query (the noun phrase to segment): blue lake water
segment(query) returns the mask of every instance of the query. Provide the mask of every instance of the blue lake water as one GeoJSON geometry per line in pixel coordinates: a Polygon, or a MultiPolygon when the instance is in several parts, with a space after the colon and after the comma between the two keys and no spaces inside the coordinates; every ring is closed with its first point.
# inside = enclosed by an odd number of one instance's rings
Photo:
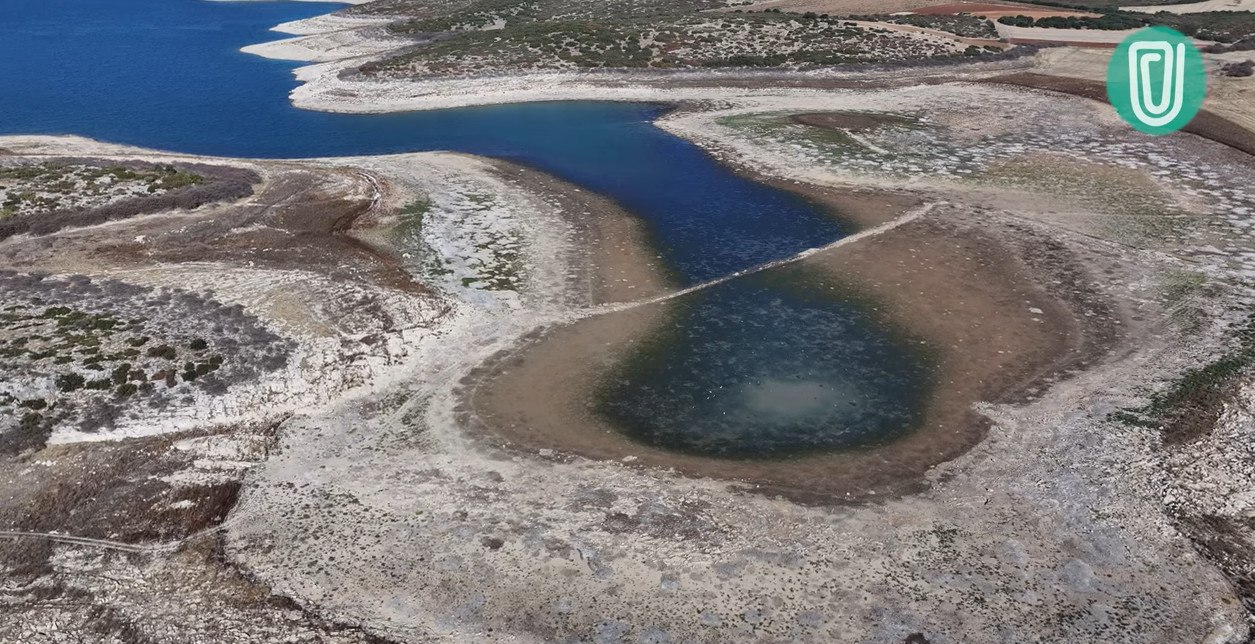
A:
{"type": "MultiPolygon", "coordinates": [[[[333,11],[338,4],[271,2],[218,3],[199,0],[5,0],[0,8],[0,134],[76,134],[113,142],[198,154],[274,158],[378,154],[426,150],[455,150],[518,161],[609,196],[643,218],[660,253],[682,282],[695,283],[836,240],[848,231],[838,219],[796,195],[745,180],[716,163],[695,146],[651,125],[664,106],[590,102],[542,103],[383,115],[342,115],[296,110],[288,102],[294,64],[241,54],[239,47],[283,36],[268,30],[274,24],[333,11]]],[[[770,455],[814,447],[838,447],[887,438],[909,427],[926,386],[923,366],[909,351],[868,323],[858,306],[831,298],[782,297],[779,287],[737,281],[698,298],[677,320],[688,327],[669,341],[668,356],[692,368],[650,369],[650,360],[635,361],[631,377],[617,385],[624,403],[601,411],[642,440],[661,445],[739,455],[770,455]],[[684,401],[714,398],[716,390],[726,405],[738,395],[759,412],[735,417],[736,431],[723,431],[723,440],[706,434],[718,431],[691,421],[698,407],[684,401]],[[867,378],[857,364],[845,369],[813,357],[826,346],[876,347],[865,355],[890,377],[867,379],[859,389],[846,386],[852,377],[867,378]],[[674,403],[655,414],[644,413],[651,398],[632,397],[642,391],[667,394],[674,403]],[[876,401],[883,412],[850,413],[860,402],[841,399],[833,390],[876,401]],[[735,370],[704,361],[714,351],[747,359],[735,370]],[[810,385],[790,388],[762,387],[790,374],[810,385]],[[740,332],[716,333],[720,320],[740,320],[740,332]],[[801,417],[784,407],[807,408],[801,417]]]]}

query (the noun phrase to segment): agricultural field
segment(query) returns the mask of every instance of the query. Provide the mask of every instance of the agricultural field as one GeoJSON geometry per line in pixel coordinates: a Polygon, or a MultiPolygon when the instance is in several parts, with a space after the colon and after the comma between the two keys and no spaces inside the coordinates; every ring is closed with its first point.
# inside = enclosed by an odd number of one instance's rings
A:
{"type": "Polygon", "coordinates": [[[1189,4],[1200,2],[1204,0],[1197,0],[1182,2],[1178,0],[1020,0],[1025,3],[1037,5],[1095,9],[1114,9],[1125,6],[1132,6],[1147,7],[1189,4]]]}

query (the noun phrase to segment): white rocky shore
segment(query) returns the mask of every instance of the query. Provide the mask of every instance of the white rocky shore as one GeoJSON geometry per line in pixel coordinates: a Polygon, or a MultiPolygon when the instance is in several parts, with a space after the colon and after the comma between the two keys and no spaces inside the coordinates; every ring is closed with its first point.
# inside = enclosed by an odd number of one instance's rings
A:
{"type": "MultiPolygon", "coordinates": [[[[577,211],[477,158],[445,153],[283,161],[280,165],[339,173],[336,187],[375,200],[378,220],[362,239],[394,248],[429,293],[344,284],[309,271],[202,262],[113,271],[84,264],[82,272],[152,285],[202,283],[224,302],[240,304],[298,343],[299,356],[273,385],[179,418],[161,417],[104,439],[198,426],[279,420],[276,449],[256,448],[252,435],[219,434],[178,442],[202,467],[174,477],[244,477],[240,498],[223,527],[225,555],[251,579],[317,616],[401,642],[732,641],[1002,642],[1006,641],[1243,642],[1249,620],[1231,581],[1181,533],[1181,515],[1245,521],[1255,509],[1251,388],[1245,387],[1210,434],[1181,448],[1165,449],[1156,431],[1114,422],[1109,413],[1143,403],[1152,388],[1221,351],[1227,328],[1250,309],[1246,283],[1255,272],[1255,238],[1247,221],[1255,209],[1255,166],[1239,152],[1186,134],[1152,140],[1130,136],[1103,107],[1081,99],[969,82],[911,85],[912,71],[891,75],[896,87],[858,90],[686,87],[684,74],[639,84],[631,76],[563,74],[391,83],[362,80],[340,72],[398,44],[380,37],[379,21],[327,16],[280,26],[295,38],[245,48],[258,55],[309,62],[292,102],[309,110],[380,112],[530,100],[623,100],[685,103],[658,123],[732,166],[774,178],[836,188],[892,190],[950,204],[911,217],[952,217],[1023,227],[1064,247],[1120,312],[1123,342],[1091,368],[1054,380],[1024,402],[981,406],[994,425],[976,448],[928,472],[922,493],[858,504],[806,505],[753,492],[736,482],[693,478],[619,462],[497,449],[468,434],[460,422],[464,377],[535,330],[604,311],[590,299],[577,211]],[[889,113],[911,124],[821,136],[787,117],[804,112],[889,113]],[[382,303],[380,315],[351,307],[363,290],[382,303]],[[423,225],[405,227],[407,212],[423,225]]],[[[49,565],[78,574],[122,611],[143,611],[143,592],[165,586],[177,559],[104,561],[66,545],[49,565]]],[[[173,156],[67,138],[0,138],[0,147],[20,153],[163,159],[173,156]]],[[[208,616],[168,619],[171,637],[194,640],[208,616]]],[[[978,73],[954,72],[957,82],[1028,63],[998,63],[978,73]]],[[[196,159],[252,167],[269,179],[268,161],[196,159]]],[[[181,591],[218,585],[193,579],[181,591]]]]}
{"type": "MultiPolygon", "coordinates": [[[[949,199],[970,216],[1018,222],[1056,239],[1108,276],[1103,290],[1127,312],[1131,343],[1087,371],[1055,383],[1027,403],[984,407],[994,426],[978,447],[928,473],[928,491],[875,504],[810,507],[742,491],[725,481],[691,479],[621,463],[531,456],[488,448],[459,428],[457,381],[537,325],[579,314],[579,294],[546,289],[544,279],[494,293],[453,293],[452,309],[413,350],[397,385],[295,416],[280,429],[278,451],[252,472],[230,522],[227,547],[233,561],[312,612],[401,641],[737,641],[901,641],[918,632],[933,642],[1033,641],[1238,642],[1246,639],[1247,617],[1229,580],[1182,535],[1166,508],[1184,498],[1214,514],[1248,516],[1253,465],[1242,445],[1254,438],[1240,398],[1211,437],[1182,451],[1164,451],[1154,432],[1110,421],[1109,412],[1144,401],[1148,388],[1215,352],[1255,250],[1242,221],[1251,210],[1249,158],[1186,134],[1156,141],[1133,140],[1095,103],[1028,91],[958,83],[870,91],[684,88],[681,75],[670,89],[575,75],[390,83],[340,78],[346,59],[301,68],[293,102],[306,109],[376,112],[527,100],[591,99],[685,101],[692,106],[661,123],[726,161],[773,176],[825,185],[906,189],[949,199]],[[921,120],[916,129],[853,137],[856,147],[831,148],[776,116],[820,110],[901,113],[921,120]],[[1068,171],[1092,172],[1116,172],[1103,196],[1149,189],[1167,220],[1190,217],[1190,236],[1159,236],[1141,230],[1140,213],[1067,191],[1068,171]],[[1166,304],[1159,293],[1180,275],[1203,276],[1218,286],[1166,304]],[[1196,310],[1209,327],[1178,343],[1174,312],[1196,310]],[[1007,168],[1023,157],[1034,161],[1030,171],[995,182],[970,180],[965,175],[1007,168]],[[1192,459],[1215,464],[1205,470],[1178,463],[1192,459]]],[[[466,234],[489,234],[499,220],[529,222],[523,248],[561,249],[572,238],[560,215],[534,204],[489,215],[466,234]]],[[[315,22],[284,28],[306,34],[324,24],[341,34],[329,39],[248,48],[254,53],[318,60],[377,53],[333,23],[315,22]]],[[[441,253],[468,246],[460,226],[432,224],[441,253]]],[[[537,276],[569,273],[563,252],[535,252],[537,276]]],[[[434,175],[461,180],[431,164],[391,175],[417,187],[434,175]]],[[[378,170],[387,160],[355,159],[353,164],[378,170]]]]}
{"type": "MultiPolygon", "coordinates": [[[[165,163],[190,162],[252,169],[263,178],[256,199],[269,200],[269,190],[296,172],[326,179],[314,188],[373,204],[354,234],[392,253],[425,284],[425,293],[329,275],[317,268],[248,261],[115,262],[94,256],[94,247],[119,243],[162,245],[167,229],[181,233],[199,221],[228,220],[254,200],[206,207],[193,212],[169,212],[62,232],[55,238],[63,252],[49,254],[43,240],[17,237],[5,241],[5,268],[12,262],[23,271],[70,273],[146,287],[207,291],[218,305],[242,307],[294,347],[285,367],[260,382],[230,386],[224,393],[190,392],[177,403],[127,416],[106,430],[86,432],[67,427],[54,430],[37,469],[61,475],[80,467],[78,454],[109,454],[113,442],[159,453],[177,465],[153,471],[169,499],[235,484],[271,452],[270,428],[276,423],[334,418],[345,405],[395,395],[414,386],[448,386],[453,368],[479,356],[484,346],[512,338],[568,310],[579,291],[572,276],[576,238],[568,218],[548,195],[504,172],[493,162],[460,154],[422,153],[369,157],[273,161],[195,157],[103,143],[76,137],[0,136],[4,153],[36,161],[68,157],[165,163]],[[422,217],[422,226],[406,225],[406,216],[422,217]],[[81,256],[77,239],[89,243],[81,256]]],[[[78,588],[117,614],[140,620],[155,606],[135,601],[148,578],[198,602],[220,606],[231,584],[198,582],[205,562],[184,554],[162,564],[161,555],[196,543],[240,521],[234,519],[181,541],[142,546],[88,539],[57,546],[59,554],[48,561],[48,575],[12,590],[27,593],[45,586],[78,588]],[[83,554],[83,546],[159,555],[142,562],[83,554]],[[99,574],[124,580],[104,589],[94,582],[99,574]]],[[[249,625],[272,620],[300,621],[265,607],[227,607],[214,615],[182,615],[171,628],[146,631],[178,642],[203,635],[221,641],[259,641],[249,625]]],[[[22,602],[19,623],[0,617],[0,639],[38,637],[60,624],[68,634],[83,616],[56,601],[35,608],[22,602]]],[[[195,512],[201,500],[167,501],[174,512],[195,512]]],[[[55,534],[22,533],[27,540],[63,540],[55,534]]],[[[256,231],[260,222],[228,233],[256,231]]],[[[342,641],[359,641],[349,632],[342,641]]]]}
{"type": "Polygon", "coordinates": [[[294,37],[243,47],[242,52],[274,59],[313,62],[333,61],[365,57],[381,54],[409,44],[409,40],[389,36],[382,26],[391,21],[387,18],[349,17],[327,15],[278,25],[271,30],[281,33],[292,34],[294,37]]]}

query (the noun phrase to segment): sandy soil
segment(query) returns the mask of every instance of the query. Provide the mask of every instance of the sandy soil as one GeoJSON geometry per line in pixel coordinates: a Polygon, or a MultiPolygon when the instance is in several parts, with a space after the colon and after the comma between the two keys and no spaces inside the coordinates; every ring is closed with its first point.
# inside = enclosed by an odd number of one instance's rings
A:
{"type": "Polygon", "coordinates": [[[384,28],[392,19],[387,18],[329,15],[278,25],[271,30],[278,32],[294,34],[294,37],[243,47],[242,52],[273,59],[321,62],[381,54],[411,44],[410,40],[396,36],[384,28]]]}
{"type": "MultiPolygon", "coordinates": [[[[1247,107],[1255,103],[1255,77],[1218,79],[1212,81],[1207,100],[1205,105],[1208,110],[1236,124],[1247,132],[1255,132],[1255,111],[1247,107]]],[[[1232,57],[1240,61],[1249,59],[1245,54],[1232,57]]]]}
{"type": "MultiPolygon", "coordinates": [[[[297,410],[318,416],[320,407],[388,387],[420,364],[463,353],[463,345],[441,337],[499,314],[508,322],[478,328],[507,336],[534,323],[535,309],[558,292],[570,292],[560,307],[607,303],[660,293],[667,279],[646,247],[640,222],[603,198],[523,167],[453,154],[427,153],[363,159],[320,159],[296,162],[195,158],[196,162],[250,167],[264,177],[253,198],[186,212],[167,212],[34,238],[19,236],[0,243],[0,265],[25,270],[84,273],[141,284],[209,288],[218,300],[240,305],[300,344],[294,372],[252,388],[237,414],[220,401],[183,420],[156,415],[148,428],[125,427],[93,437],[60,436],[53,445],[0,461],[0,478],[22,491],[0,502],[0,560],[8,571],[6,586],[21,594],[0,619],[0,641],[38,641],[52,627],[69,638],[112,642],[119,632],[155,641],[266,642],[282,635],[335,643],[379,641],[355,628],[324,621],[224,563],[219,536],[246,475],[269,456],[277,428],[297,410]],[[531,236],[539,264],[518,287],[535,294],[458,291],[458,302],[445,301],[438,282],[419,285],[404,256],[413,250],[383,232],[397,224],[397,212],[420,197],[428,200],[428,221],[447,217],[470,224],[458,205],[469,196],[496,204],[488,214],[531,236]],[[178,615],[189,603],[211,609],[192,615],[178,615]],[[474,313],[461,297],[485,308],[474,313]],[[521,301],[530,313],[510,313],[521,301]],[[180,599],[170,604],[151,594],[180,599]]],[[[13,154],[153,160],[193,158],[66,137],[7,137],[3,143],[13,154]]]]}
{"type": "MultiPolygon", "coordinates": [[[[304,68],[293,102],[310,108],[361,112],[554,99],[670,100],[691,105],[659,123],[741,170],[821,197],[859,190],[833,206],[873,225],[925,197],[951,201],[934,217],[803,260],[806,265],[883,296],[897,324],[944,350],[947,394],[1007,401],[966,407],[934,400],[933,424],[912,436],[913,446],[857,472],[835,471],[835,485],[887,498],[880,504],[808,506],[747,491],[746,477],[761,473],[759,492],[799,492],[748,466],[694,478],[700,464],[646,451],[590,421],[574,395],[638,335],[665,320],[665,301],[515,324],[520,341],[491,342],[473,327],[449,332],[469,353],[459,361],[432,361],[399,408],[348,405],[329,416],[290,423],[282,456],[268,463],[240,504],[230,547],[234,559],[322,613],[348,616],[398,637],[474,640],[580,637],[729,640],[901,641],[912,635],[989,642],[1008,632],[1021,639],[1156,642],[1242,639],[1245,627],[1228,581],[1176,533],[1162,500],[1178,484],[1161,478],[1153,434],[1110,424],[1108,411],[1136,403],[1147,382],[1197,361],[1198,352],[1165,341],[1177,332],[1153,293],[1179,270],[1229,271],[1199,253],[1202,239],[1174,242],[1123,236],[1129,219],[1105,214],[1056,185],[1051,194],[1021,186],[1058,169],[1047,164],[1007,188],[956,184],[961,175],[911,166],[918,154],[882,155],[879,171],[852,175],[806,152],[804,136],[775,145],[760,137],[740,137],[714,122],[718,116],[883,111],[927,114],[928,126],[903,143],[913,152],[932,145],[925,132],[944,132],[947,153],[960,157],[1027,128],[1049,139],[1027,143],[1085,157],[1087,142],[1128,146],[1114,117],[1079,98],[956,83],[1035,67],[1030,59],[950,69],[885,72],[606,74],[543,75],[414,83],[363,83],[334,64],[304,68]],[[285,511],[341,494],[356,500],[301,517],[285,511]],[[911,476],[876,489],[878,475],[911,476]],[[431,589],[418,596],[398,594],[397,588],[431,589]],[[462,384],[450,391],[436,381],[453,378],[462,384]],[[347,429],[383,424],[366,435],[347,429]],[[293,572],[321,565],[318,576],[293,572]],[[363,543],[351,555],[341,543],[363,543]],[[890,190],[890,201],[867,200],[890,190]]],[[[1242,165],[1205,141],[1173,139],[1158,157],[1242,165]]],[[[1138,160],[1134,173],[1156,183],[1192,170],[1158,170],[1138,160]]],[[[1197,209],[1205,230],[1227,216],[1197,209]]],[[[866,142],[875,129],[854,132],[866,142]]]]}
{"type": "Polygon", "coordinates": [[[998,23],[994,23],[999,36],[1017,44],[1059,44],[1083,47],[1113,47],[1138,30],[1101,30],[1079,29],[1063,29],[1032,27],[1020,27],[998,23]]]}
{"type": "Polygon", "coordinates": [[[651,252],[647,228],[641,220],[607,198],[578,188],[544,173],[504,162],[497,162],[497,167],[502,174],[516,180],[530,192],[542,195],[554,205],[580,238],[578,267],[587,280],[587,298],[583,303],[588,306],[634,301],[661,295],[668,290],[670,278],[656,253],[651,252]]]}
{"type": "Polygon", "coordinates": [[[1005,49],[1007,45],[996,38],[979,38],[961,37],[945,31],[912,25],[883,22],[851,21],[863,27],[910,33],[927,34],[939,38],[954,41],[963,45],[972,45],[980,47],[992,46],[1001,49],[1005,49]]]}
{"type": "Polygon", "coordinates": [[[1172,5],[1144,6],[1131,6],[1121,7],[1122,10],[1155,13],[1161,11],[1166,11],[1179,14],[1218,11],[1255,11],[1255,0],[1205,0],[1201,2],[1172,5]]]}
{"type": "MultiPolygon", "coordinates": [[[[1223,83],[1218,96],[1213,94],[1205,104],[1206,108],[1183,130],[1255,155],[1255,132],[1250,126],[1255,124],[1250,112],[1239,106],[1255,84],[1249,83],[1223,83]]],[[[1021,73],[988,78],[984,82],[1012,85],[1055,91],[1088,98],[1107,103],[1105,84],[1097,81],[1031,73],[1021,73]]]]}
{"type": "Polygon", "coordinates": [[[271,163],[265,183],[254,200],[215,209],[205,216],[171,216],[146,218],[142,235],[124,237],[126,230],[107,241],[88,231],[69,231],[58,240],[59,257],[41,262],[28,256],[28,246],[37,254],[43,244],[10,244],[9,267],[35,269],[72,268],[75,263],[72,257],[93,257],[82,264],[87,264],[106,256],[110,265],[135,266],[164,261],[244,263],[280,268],[300,267],[325,272],[333,278],[365,279],[421,294],[427,290],[404,271],[394,257],[363,245],[349,233],[357,220],[373,210],[377,187],[355,170],[310,170],[291,164],[271,163]],[[297,246],[287,241],[295,236],[304,241],[297,246]]]}
{"type": "MultiPolygon", "coordinates": [[[[394,403],[386,396],[286,424],[281,449],[251,481],[235,514],[228,550],[233,559],[304,604],[404,640],[521,641],[603,636],[611,641],[642,636],[699,640],[839,640],[860,633],[875,641],[901,641],[913,633],[961,633],[967,641],[990,641],[1009,630],[1057,640],[1083,629],[1104,640],[1151,642],[1239,638],[1242,613],[1221,602],[1229,587],[1179,540],[1164,537],[1154,492],[1144,497],[1140,469],[1145,437],[1090,424],[1085,409],[1112,404],[1090,396],[1148,365],[1107,360],[1038,392],[1034,401],[980,408],[992,420],[987,441],[926,473],[918,495],[844,507],[799,505],[760,494],[742,494],[745,482],[679,476],[660,468],[643,468],[636,447],[603,460],[495,449],[465,430],[475,411],[465,405],[490,355],[516,383],[508,395],[550,403],[526,409],[545,417],[565,413],[566,391],[618,349],[622,332],[647,329],[657,308],[647,305],[569,325],[549,323],[551,337],[532,332],[520,353],[515,342],[491,343],[476,329],[451,327],[445,340],[465,348],[464,360],[435,354],[394,403]],[[1130,601],[1117,619],[1134,626],[1109,629],[1076,605],[1116,593],[1130,601]],[[584,351],[594,358],[568,363],[545,346],[584,351]],[[462,394],[446,393],[441,378],[462,380],[462,394]]],[[[891,289],[900,278],[916,289],[941,289],[936,299],[899,289],[895,309],[920,333],[943,333],[997,363],[998,349],[1034,347],[1048,353],[1084,340],[1065,320],[1104,312],[1099,301],[1074,298],[1089,292],[1067,266],[1114,267],[1103,280],[1128,303],[1136,299],[1135,275],[1157,271],[1154,255],[1126,255],[1121,246],[1049,230],[1050,240],[1067,239],[1065,251],[1038,237],[1039,222],[958,209],[938,211],[938,216],[804,260],[816,270],[853,271],[868,288],[891,289]],[[978,322],[1017,330],[1007,337],[955,324],[945,312],[987,312],[978,322]],[[1052,294],[1020,286],[1020,278],[1051,274],[1052,294]],[[882,273],[857,252],[898,264],[882,273]],[[961,291],[941,277],[969,278],[961,291]],[[1045,319],[1062,321],[1047,333],[1045,319]]],[[[994,392],[1015,379],[979,374],[956,350],[954,388],[994,392]]],[[[615,439],[587,428],[562,440],[605,446],[615,439]]],[[[1149,347],[1155,339],[1136,323],[1124,346],[1149,347]]],[[[553,431],[530,418],[521,431],[553,431]]],[[[1134,317],[1153,314],[1151,302],[1134,317]]]]}
{"type": "Polygon", "coordinates": [[[85,274],[143,285],[213,290],[216,300],[237,304],[301,346],[292,369],[267,380],[229,388],[224,395],[150,411],[139,422],[92,434],[58,430],[49,445],[0,460],[0,477],[14,492],[0,502],[0,555],[8,598],[0,622],[0,640],[14,642],[208,641],[249,643],[271,641],[276,632],[310,641],[359,644],[374,641],[361,631],[332,624],[304,611],[222,562],[220,535],[247,471],[266,458],[277,427],[295,409],[311,410],[400,361],[406,335],[440,315],[433,295],[404,272],[394,256],[361,243],[351,234],[383,201],[376,183],[356,171],[271,161],[255,162],[174,155],[68,137],[6,137],[8,151],[33,158],[75,156],[169,162],[173,160],[251,168],[264,178],[252,198],[185,211],[164,212],[36,237],[18,236],[0,243],[0,266],[9,269],[85,274]],[[376,347],[356,340],[376,334],[376,347]]]}
{"type": "MultiPolygon", "coordinates": [[[[1229,62],[1239,62],[1251,58],[1250,52],[1232,52],[1218,55],[1205,54],[1204,59],[1211,73],[1208,78],[1208,94],[1204,106],[1205,110],[1236,125],[1239,130],[1255,133],[1255,112],[1248,107],[1255,98],[1255,77],[1237,78],[1220,76],[1214,72],[1223,64],[1229,62]]],[[[1100,89],[1105,80],[1108,60],[1110,56],[1107,52],[1073,48],[1055,48],[1044,51],[1037,57],[1034,72],[1053,77],[1091,80],[1083,95],[1101,100],[1106,94],[1100,89]]],[[[1243,132],[1231,131],[1230,138],[1237,139],[1246,138],[1243,132]]]]}

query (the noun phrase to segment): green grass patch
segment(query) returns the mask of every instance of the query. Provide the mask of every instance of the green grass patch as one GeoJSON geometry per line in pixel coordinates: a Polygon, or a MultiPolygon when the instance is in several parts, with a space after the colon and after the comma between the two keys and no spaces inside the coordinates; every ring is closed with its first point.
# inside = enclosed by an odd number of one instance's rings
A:
{"type": "Polygon", "coordinates": [[[1233,337],[1236,346],[1227,354],[1203,366],[1187,371],[1162,391],[1153,394],[1146,405],[1134,408],[1125,408],[1113,413],[1111,418],[1129,425],[1160,430],[1165,444],[1183,444],[1209,433],[1218,420],[1226,402],[1231,399],[1242,378],[1250,373],[1255,362],[1255,314],[1251,314],[1233,337]]]}

